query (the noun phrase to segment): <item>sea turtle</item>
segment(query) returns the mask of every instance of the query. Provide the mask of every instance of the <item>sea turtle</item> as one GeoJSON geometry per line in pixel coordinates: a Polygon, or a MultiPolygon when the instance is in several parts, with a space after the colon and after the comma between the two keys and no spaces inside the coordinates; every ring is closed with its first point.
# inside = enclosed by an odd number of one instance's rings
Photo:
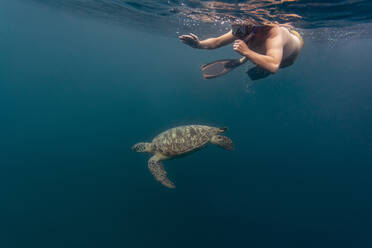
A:
{"type": "Polygon", "coordinates": [[[135,144],[132,149],[137,152],[148,152],[154,155],[148,160],[148,168],[157,181],[169,188],[175,188],[174,183],[169,180],[163,167],[161,160],[165,160],[177,157],[177,156],[184,155],[197,150],[203,147],[209,142],[219,146],[227,150],[233,150],[233,142],[228,137],[217,134],[225,132],[228,128],[219,128],[202,125],[186,125],[173,128],[163,132],[154,138],[151,143],[147,143],[143,142],[135,144]]]}

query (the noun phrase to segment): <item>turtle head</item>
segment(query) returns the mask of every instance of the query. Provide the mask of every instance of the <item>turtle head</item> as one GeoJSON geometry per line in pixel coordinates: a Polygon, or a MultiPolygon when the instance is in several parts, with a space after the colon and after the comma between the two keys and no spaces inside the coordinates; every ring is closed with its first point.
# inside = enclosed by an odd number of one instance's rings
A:
{"type": "Polygon", "coordinates": [[[232,141],[228,137],[220,135],[214,135],[211,139],[211,143],[216,145],[226,150],[230,150],[230,151],[234,149],[234,146],[232,141]]]}
{"type": "Polygon", "coordinates": [[[152,148],[151,143],[141,142],[136,144],[132,147],[132,151],[133,150],[137,152],[151,152],[152,148]]]}

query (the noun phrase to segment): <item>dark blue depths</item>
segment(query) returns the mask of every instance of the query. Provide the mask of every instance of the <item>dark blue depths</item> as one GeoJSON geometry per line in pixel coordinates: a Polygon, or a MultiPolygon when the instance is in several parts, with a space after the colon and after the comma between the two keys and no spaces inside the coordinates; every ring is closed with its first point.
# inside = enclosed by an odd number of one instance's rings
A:
{"type": "Polygon", "coordinates": [[[0,246],[5,248],[42,247],[319,247],[371,247],[372,169],[372,96],[370,57],[371,39],[307,44],[295,65],[247,89],[246,68],[240,68],[224,77],[208,81],[202,79],[198,66],[212,60],[237,56],[228,47],[215,52],[194,50],[184,46],[176,39],[136,31],[130,28],[67,15],[63,12],[15,1],[1,1],[0,7],[0,246]],[[194,123],[229,127],[228,135],[235,143],[236,148],[232,153],[213,146],[184,158],[164,162],[170,178],[178,185],[175,190],[166,189],[153,179],[147,168],[148,155],[131,152],[130,147],[137,142],[151,140],[154,135],[173,126],[194,123]]]}

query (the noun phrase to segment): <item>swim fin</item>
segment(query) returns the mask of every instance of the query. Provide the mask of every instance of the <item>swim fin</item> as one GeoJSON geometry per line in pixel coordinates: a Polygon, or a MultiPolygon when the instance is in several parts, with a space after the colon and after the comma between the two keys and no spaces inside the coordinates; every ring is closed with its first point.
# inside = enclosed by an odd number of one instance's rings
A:
{"type": "Polygon", "coordinates": [[[204,79],[210,79],[218,77],[223,75],[229,72],[239,66],[243,64],[249,60],[245,57],[243,57],[239,59],[230,59],[218,60],[201,66],[201,68],[203,75],[204,79]]]}
{"type": "Polygon", "coordinates": [[[258,66],[256,66],[250,69],[246,72],[249,76],[252,81],[257,80],[265,78],[273,74],[269,71],[258,66]]]}

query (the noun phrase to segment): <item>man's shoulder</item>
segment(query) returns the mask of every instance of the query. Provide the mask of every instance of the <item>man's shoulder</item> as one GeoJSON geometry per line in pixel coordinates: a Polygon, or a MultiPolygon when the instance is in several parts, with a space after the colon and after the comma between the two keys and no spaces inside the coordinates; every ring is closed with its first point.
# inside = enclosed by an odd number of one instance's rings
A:
{"type": "Polygon", "coordinates": [[[268,37],[266,38],[275,38],[275,37],[283,35],[283,30],[280,29],[283,28],[278,25],[273,25],[268,32],[268,37]]]}
{"type": "Polygon", "coordinates": [[[268,34],[268,38],[282,38],[283,40],[287,40],[287,39],[290,35],[289,28],[284,26],[276,25],[270,29],[270,30],[268,34]]]}

